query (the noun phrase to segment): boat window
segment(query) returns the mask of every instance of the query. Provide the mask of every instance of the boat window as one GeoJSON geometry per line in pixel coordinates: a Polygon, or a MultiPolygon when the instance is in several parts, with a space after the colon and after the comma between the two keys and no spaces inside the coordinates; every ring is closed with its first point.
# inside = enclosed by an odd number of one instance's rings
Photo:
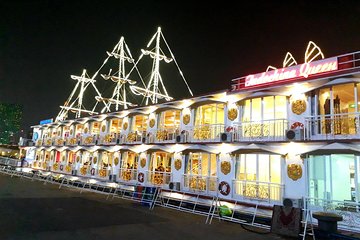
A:
{"type": "Polygon", "coordinates": [[[158,129],[176,129],[179,127],[180,123],[180,110],[169,110],[167,111],[162,112],[159,114],[158,129]]]}
{"type": "Polygon", "coordinates": [[[224,104],[209,104],[201,106],[200,106],[196,109],[195,118],[195,125],[214,124],[224,124],[224,104]]]}

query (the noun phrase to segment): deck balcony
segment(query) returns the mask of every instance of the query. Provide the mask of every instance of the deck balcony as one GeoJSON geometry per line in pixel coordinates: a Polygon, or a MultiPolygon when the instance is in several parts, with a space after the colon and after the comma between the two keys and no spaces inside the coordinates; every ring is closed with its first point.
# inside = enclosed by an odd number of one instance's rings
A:
{"type": "Polygon", "coordinates": [[[64,146],[65,142],[64,138],[60,137],[56,137],[56,139],[55,137],[53,142],[55,143],[52,145],[57,146],[64,146]]]}
{"type": "Polygon", "coordinates": [[[218,178],[214,176],[207,176],[195,175],[183,174],[182,178],[183,182],[183,186],[184,190],[191,192],[200,193],[204,193],[208,195],[216,195],[218,190],[218,178]]]}
{"type": "Polygon", "coordinates": [[[44,138],[42,144],[42,146],[52,146],[53,144],[53,139],[51,138],[44,138]]]}
{"type": "Polygon", "coordinates": [[[282,202],[283,195],[284,191],[284,185],[275,183],[265,182],[253,181],[237,180],[233,180],[233,195],[235,199],[242,200],[251,200],[262,201],[271,203],[278,202],[282,202]]]}
{"type": "Polygon", "coordinates": [[[70,137],[66,138],[66,146],[77,146],[79,143],[81,139],[79,138],[81,137],[70,137]]]}
{"type": "Polygon", "coordinates": [[[82,136],[81,139],[81,145],[87,146],[91,146],[99,144],[98,143],[99,136],[96,134],[92,134],[94,135],[82,136]]]}
{"type": "Polygon", "coordinates": [[[150,183],[154,185],[167,185],[171,182],[172,178],[172,176],[171,172],[153,171],[146,171],[146,177],[147,183],[150,183]]]}
{"type": "Polygon", "coordinates": [[[221,132],[222,134],[225,130],[225,125],[223,124],[205,124],[203,125],[195,125],[192,130],[189,131],[189,138],[187,139],[191,142],[220,142],[221,138],[221,132]]]}
{"type": "Polygon", "coordinates": [[[271,120],[251,121],[247,122],[243,122],[226,128],[226,132],[232,134],[233,141],[238,142],[256,142],[283,141],[287,140],[285,134],[288,129],[288,119],[273,119],[271,120]]]}
{"type": "Polygon", "coordinates": [[[176,139],[176,136],[180,134],[180,130],[177,128],[160,128],[156,131],[155,138],[155,143],[175,143],[176,139]]]}
{"type": "Polygon", "coordinates": [[[336,114],[322,115],[307,117],[305,120],[305,140],[325,140],[348,139],[360,139],[360,113],[344,113],[342,114],[336,114]]]}
{"type": "Polygon", "coordinates": [[[119,180],[125,182],[136,182],[137,180],[137,175],[138,171],[137,169],[121,168],[119,170],[119,180]]]}
{"type": "Polygon", "coordinates": [[[109,133],[104,136],[100,137],[100,139],[99,143],[103,145],[115,145],[120,143],[120,134],[118,133],[109,133]]]}
{"type": "Polygon", "coordinates": [[[126,141],[123,143],[132,144],[141,144],[143,143],[143,139],[146,139],[146,132],[141,132],[136,131],[132,132],[129,132],[124,140],[126,141]]]}

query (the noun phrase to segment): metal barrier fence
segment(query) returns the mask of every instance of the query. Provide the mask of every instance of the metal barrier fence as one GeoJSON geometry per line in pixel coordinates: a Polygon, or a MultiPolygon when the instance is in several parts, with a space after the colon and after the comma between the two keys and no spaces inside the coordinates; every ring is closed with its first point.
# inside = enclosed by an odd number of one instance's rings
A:
{"type": "MultiPolygon", "coordinates": [[[[338,228],[341,229],[356,232],[360,232],[360,203],[351,201],[342,201],[330,200],[315,198],[304,198],[304,209],[307,211],[314,212],[318,211],[325,212],[335,213],[343,217],[343,221],[338,221],[338,228]]],[[[310,216],[312,222],[316,222],[318,221],[310,216]]]]}
{"type": "Polygon", "coordinates": [[[0,165],[14,166],[15,167],[21,166],[21,161],[18,159],[9,158],[5,157],[0,157],[0,165]]]}

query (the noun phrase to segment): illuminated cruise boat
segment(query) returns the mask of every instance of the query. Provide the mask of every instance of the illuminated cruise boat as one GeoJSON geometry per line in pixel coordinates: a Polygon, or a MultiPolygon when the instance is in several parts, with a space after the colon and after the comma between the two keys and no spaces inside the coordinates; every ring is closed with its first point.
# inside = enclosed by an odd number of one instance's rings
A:
{"type": "MultiPolygon", "coordinates": [[[[164,190],[174,190],[209,197],[216,196],[222,200],[246,206],[260,205],[265,208],[271,208],[274,204],[281,205],[286,198],[296,206],[306,205],[315,209],[331,209],[347,216],[339,227],[360,231],[360,84],[360,51],[324,59],[322,51],[310,41],[303,64],[298,64],[289,52],[280,68],[269,67],[268,71],[231,80],[231,89],[175,101],[164,91],[155,93],[159,87],[147,88],[136,87],[133,91],[146,97],[148,105],[138,106],[128,104],[126,99],[116,100],[116,93],[105,101],[103,96],[97,96],[105,106],[101,114],[89,109],[90,116],[77,115],[75,119],[64,119],[65,113],[55,122],[33,126],[35,147],[23,147],[27,152],[27,158],[32,168],[106,181],[136,185],[160,187],[164,190]],[[106,106],[118,103],[125,107],[121,110],[106,111],[106,106]],[[158,99],[169,100],[159,104],[158,99]]],[[[151,56],[159,63],[156,57],[161,55],[160,60],[169,60],[160,51],[150,52],[142,51],[151,56]]],[[[80,113],[81,104],[70,105],[68,100],[68,105],[62,108],[80,113]]],[[[118,78],[122,84],[131,83],[125,75],[118,78]]],[[[89,84],[95,79],[89,77],[83,84],[89,84]]],[[[160,38],[161,34],[154,37],[160,38]]]]}

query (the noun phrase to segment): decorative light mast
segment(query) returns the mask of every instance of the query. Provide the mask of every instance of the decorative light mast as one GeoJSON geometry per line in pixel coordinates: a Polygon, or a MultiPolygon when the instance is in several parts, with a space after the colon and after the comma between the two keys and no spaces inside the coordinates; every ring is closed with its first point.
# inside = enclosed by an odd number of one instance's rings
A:
{"type": "Polygon", "coordinates": [[[136,69],[142,81],[141,76],[135,64],[130,51],[123,37],[121,37],[119,42],[117,43],[112,52],[107,52],[108,56],[113,58],[118,59],[119,70],[113,74],[111,74],[112,69],[111,68],[108,74],[100,74],[106,80],[111,80],[116,83],[116,85],[110,98],[104,98],[100,96],[95,97],[98,102],[104,102],[105,106],[102,110],[102,112],[106,111],[109,112],[112,104],[115,104],[115,110],[118,111],[121,104],[126,110],[129,107],[137,106],[138,105],[127,101],[127,95],[126,88],[127,84],[132,85],[136,84],[136,81],[128,79],[131,72],[136,69]],[[125,66],[126,62],[133,64],[132,69],[126,75],[125,66]]]}
{"type": "Polygon", "coordinates": [[[186,85],[191,96],[193,96],[192,92],[188,84],[185,79],[183,74],[178,65],[174,56],[161,31],[161,27],[158,27],[157,32],[153,36],[147,45],[147,48],[149,48],[155,39],[155,47],[150,50],[141,50],[142,53],[139,58],[137,62],[138,63],[144,55],[148,55],[155,60],[153,60],[153,65],[151,74],[150,79],[145,88],[140,87],[136,86],[129,86],[134,94],[144,96],[146,99],[145,105],[149,105],[149,99],[152,104],[157,104],[159,99],[165,99],[167,102],[173,99],[168,93],[163,82],[163,80],[159,71],[160,65],[160,61],[164,60],[167,63],[174,61],[182,78],[186,85]],[[171,58],[167,57],[164,53],[160,47],[160,42],[162,38],[167,48],[171,55],[171,58]]]}
{"type": "Polygon", "coordinates": [[[94,83],[97,81],[95,80],[94,79],[95,75],[91,78],[88,76],[86,70],[84,69],[81,75],[82,76],[71,75],[71,78],[77,81],[77,83],[74,88],[66,102],[65,102],[63,106],[60,106],[61,109],[57,117],[56,116],[56,121],[61,121],[65,120],[68,116],[68,112],[69,110],[75,113],[75,118],[77,118],[81,117],[81,113],[87,113],[91,115],[93,114],[97,114],[98,113],[93,110],[86,110],[86,109],[83,105],[83,99],[84,93],[88,86],[91,85],[99,96],[101,96],[101,94],[98,90],[94,83]],[[79,90],[78,95],[75,99],[74,97],[75,93],[79,90]]]}

